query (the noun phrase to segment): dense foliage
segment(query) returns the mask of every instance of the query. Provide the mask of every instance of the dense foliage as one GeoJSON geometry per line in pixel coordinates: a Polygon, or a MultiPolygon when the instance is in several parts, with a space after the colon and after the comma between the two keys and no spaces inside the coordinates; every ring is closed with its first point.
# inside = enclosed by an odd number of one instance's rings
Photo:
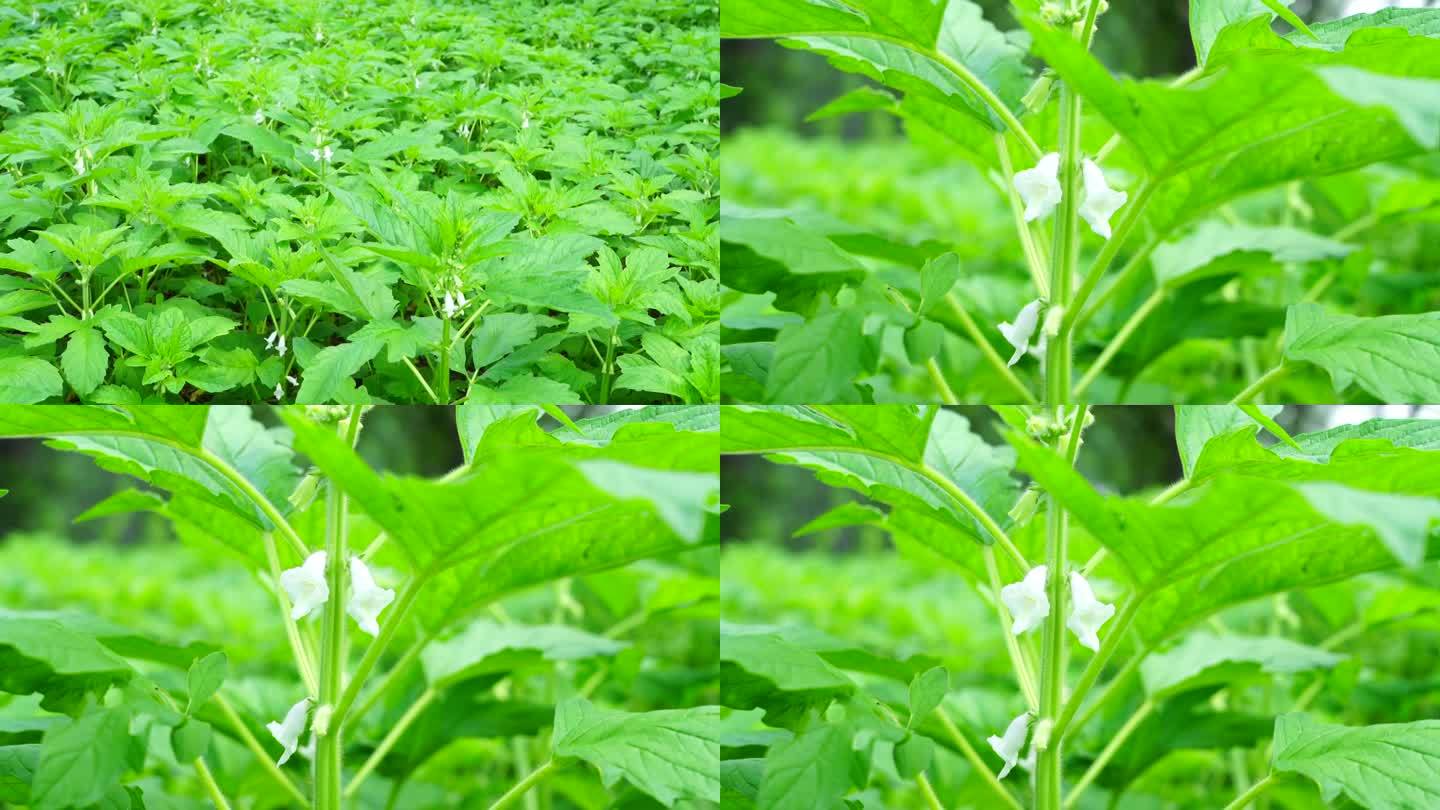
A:
{"type": "MultiPolygon", "coordinates": [[[[136,545],[69,545],[53,534],[10,537],[0,551],[0,784],[0,804],[37,808],[383,808],[669,806],[713,807],[719,796],[716,691],[718,413],[711,406],[646,408],[542,429],[535,406],[461,406],[450,434],[466,461],[439,478],[380,472],[360,459],[367,442],[357,408],[280,408],[281,424],[267,429],[243,406],[113,408],[10,406],[0,410],[0,437],[47,437],[52,445],[144,483],[115,493],[79,517],[98,522],[141,511],[169,523],[180,545],[158,532],[136,545]],[[324,550],[329,598],[303,617],[294,580],[324,550]],[[380,588],[390,591],[379,612],[364,605],[380,588]]],[[[3,485],[23,491],[27,479],[12,472],[3,485]]]]}
{"type": "MultiPolygon", "coordinates": [[[[724,392],[733,401],[796,403],[844,401],[1101,402],[1217,402],[1258,396],[1285,402],[1440,400],[1436,358],[1435,214],[1440,195],[1434,103],[1440,81],[1440,9],[1397,9],[1305,24],[1277,0],[1192,0],[1188,5],[1195,68],[1177,77],[1118,76],[1087,51],[1093,37],[1135,35],[1112,15],[1127,15],[1127,3],[1013,1],[1017,30],[1003,31],[970,0],[851,0],[822,6],[801,0],[727,0],[721,33],[726,37],[776,39],[872,81],[813,111],[812,120],[857,115],[903,122],[904,139],[879,126],[849,127],[865,138],[806,137],[775,129],[737,129],[726,135],[725,209],[722,215],[724,392]],[[1002,331],[1034,300],[1041,313],[1018,348],[1002,331]],[[1050,205],[1029,204],[1038,168],[1050,205]]],[[[785,93],[761,82],[739,89],[743,96],[785,93]]],[[[1125,39],[1109,40],[1109,53],[1127,51],[1125,39]]]]}
{"type": "Polygon", "coordinates": [[[90,0],[77,3],[0,3],[0,330],[0,401],[173,402],[708,402],[718,398],[718,70],[716,5],[678,2],[401,2],[372,5],[90,0]]]}
{"type": "MultiPolygon", "coordinates": [[[[722,558],[721,700],[724,705],[722,787],[735,808],[876,807],[1198,808],[1245,807],[1257,796],[1294,810],[1328,807],[1342,795],[1358,806],[1391,810],[1432,806],[1440,797],[1440,696],[1432,674],[1440,644],[1436,525],[1440,512],[1435,420],[1380,420],[1291,436],[1275,421],[1276,408],[1248,413],[1231,406],[1177,407],[1175,449],[1184,477],[1163,489],[1121,495],[1103,492],[1071,467],[1088,422],[1083,411],[1054,418],[1001,408],[1005,445],[987,443],[960,414],[925,406],[841,406],[790,408],[727,407],[721,434],[724,453],[755,454],[805,470],[853,498],[784,528],[802,537],[858,525],[885,532],[901,556],[868,545],[848,555],[782,552],[774,541],[727,546],[722,558]],[[1041,566],[1048,566],[1048,611],[1037,625],[1012,591],[1041,566]],[[1098,599],[1102,618],[1090,650],[1082,632],[1098,599]],[[1009,759],[998,758],[1007,729],[1017,729],[1009,759]]],[[[726,475],[726,492],[748,488],[726,475]]]]}

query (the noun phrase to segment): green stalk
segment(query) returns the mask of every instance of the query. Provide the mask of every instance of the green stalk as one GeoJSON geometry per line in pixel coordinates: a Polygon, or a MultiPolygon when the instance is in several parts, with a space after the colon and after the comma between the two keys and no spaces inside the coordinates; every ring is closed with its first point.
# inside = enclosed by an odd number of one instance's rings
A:
{"type": "Polygon", "coordinates": [[[553,759],[533,771],[517,783],[494,803],[490,806],[489,810],[501,810],[511,805],[522,796],[549,776],[558,767],[553,759]]]}
{"type": "Polygon", "coordinates": [[[1078,399],[1099,376],[1142,323],[1165,298],[1168,288],[1162,286],[1157,288],[1127,320],[1116,335],[1112,338],[1095,362],[1076,385],[1072,394],[1078,399]]]}
{"type": "Polygon", "coordinates": [[[370,773],[374,770],[418,716],[438,695],[432,687],[426,690],[406,711],[390,730],[378,746],[345,788],[344,797],[348,799],[354,796],[370,773]]]}
{"type": "Polygon", "coordinates": [[[930,810],[944,810],[944,806],[938,797],[925,774],[922,772],[917,777],[917,783],[925,799],[930,810]]]}
{"type": "Polygon", "coordinates": [[[230,723],[243,744],[249,749],[263,769],[274,781],[302,807],[309,807],[309,801],[296,785],[278,766],[245,724],[233,706],[222,693],[216,693],[214,697],[217,705],[230,723]]]}
{"type": "Polygon", "coordinates": [[[948,735],[974,770],[1009,810],[1022,810],[1021,805],[996,777],[955,723],[941,706],[935,714],[948,735]]]}
{"type": "Polygon", "coordinates": [[[1282,364],[1271,369],[1254,381],[1231,400],[1229,404],[1245,404],[1257,397],[1269,384],[1288,373],[1288,369],[1282,364]]]}
{"type": "Polygon", "coordinates": [[[385,693],[401,681],[410,664],[415,661],[430,639],[428,635],[423,635],[404,652],[400,658],[381,679],[379,684],[373,689],[357,704],[347,712],[355,720],[363,718],[385,693]]]}
{"type": "Polygon", "coordinates": [[[1040,725],[1050,727],[1046,746],[1039,752],[1036,776],[1038,805],[1041,810],[1059,810],[1060,804],[1062,769],[1062,735],[1056,719],[1061,711],[1065,670],[1065,567],[1067,559],[1068,529],[1067,516],[1055,497],[1048,494],[1047,526],[1047,595],[1051,608],[1044,626],[1041,673],[1040,725]]]}
{"type": "Polygon", "coordinates": [[[231,810],[231,806],[224,796],[203,758],[194,759],[194,766],[206,791],[217,810],[231,810]]]}
{"type": "Polygon", "coordinates": [[[612,328],[607,341],[607,347],[604,362],[602,386],[599,400],[599,404],[608,404],[612,381],[615,349],[618,332],[618,325],[612,328]]]}
{"type": "Polygon", "coordinates": [[[1096,778],[1132,733],[1154,709],[1154,702],[1146,699],[1109,741],[1086,772],[1073,787],[1063,804],[1065,810],[1069,810],[1077,804],[1084,791],[1096,778]]]}
{"type": "Polygon", "coordinates": [[[1001,582],[993,548],[986,545],[983,549],[983,554],[997,613],[1000,620],[1001,631],[1006,643],[1007,651],[1016,674],[1017,682],[1030,711],[1038,711],[1039,697],[1032,671],[1019,646],[1019,641],[1013,633],[1011,618],[1001,598],[1001,582]]]}
{"type": "MultiPolygon", "coordinates": [[[[1061,201],[1057,209],[1050,280],[1051,306],[1060,308],[1068,318],[1072,300],[1079,245],[1079,211],[1081,148],[1080,139],[1080,123],[1081,105],[1079,95],[1066,84],[1061,90],[1059,138],[1061,201]]],[[[1066,403],[1070,400],[1072,351],[1071,330],[1062,328],[1059,333],[1048,340],[1045,359],[1046,373],[1046,404],[1052,407],[1066,403]]]]}
{"type": "Polygon", "coordinates": [[[317,732],[315,803],[317,810],[339,810],[341,806],[341,785],[343,761],[342,724],[334,709],[341,695],[345,647],[345,572],[347,556],[346,539],[346,499],[339,486],[332,480],[327,488],[327,572],[329,595],[324,611],[319,706],[318,713],[330,712],[330,719],[317,732]]]}
{"type": "Polygon", "coordinates": [[[363,685],[395,635],[428,577],[422,573],[411,580],[400,592],[396,600],[387,610],[387,616],[380,626],[380,634],[370,642],[364,655],[354,671],[344,691],[335,706],[332,723],[343,725],[348,719],[350,709],[354,704],[363,685]]]}
{"type": "Polygon", "coordinates": [[[1276,782],[1273,773],[1252,786],[1223,809],[1226,810],[1241,810],[1271,787],[1276,782]]]}
{"type": "Polygon", "coordinates": [[[440,403],[449,403],[451,398],[450,393],[450,369],[451,337],[451,323],[449,317],[442,318],[443,329],[440,353],[440,362],[436,372],[435,387],[438,391],[440,403]]]}

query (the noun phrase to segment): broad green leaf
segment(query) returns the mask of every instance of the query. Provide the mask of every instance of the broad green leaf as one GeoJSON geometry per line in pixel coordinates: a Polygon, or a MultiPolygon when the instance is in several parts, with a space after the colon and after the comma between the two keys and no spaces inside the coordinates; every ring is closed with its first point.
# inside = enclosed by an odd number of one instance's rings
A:
{"type": "Polygon", "coordinates": [[[1332,802],[1342,794],[1370,810],[1399,810],[1435,806],[1440,800],[1440,720],[1425,720],[1409,723],[1351,727],[1320,722],[1302,714],[1285,714],[1275,720],[1273,767],[1280,773],[1299,773],[1316,782],[1326,802],[1332,802]]]}
{"type": "MultiPolygon", "coordinates": [[[[1118,560],[1144,601],[1135,621],[1142,636],[1154,643],[1223,607],[1261,596],[1395,567],[1396,559],[1372,526],[1338,522],[1317,508],[1295,484],[1325,480],[1336,473],[1329,466],[1274,457],[1267,462],[1251,436],[1234,432],[1221,437],[1220,442],[1248,442],[1256,447],[1248,467],[1208,467],[1206,458],[1218,442],[1207,446],[1196,471],[1211,470],[1197,490],[1160,506],[1144,498],[1102,497],[1054,452],[1013,435],[1021,466],[1118,560]]],[[[1375,473],[1369,487],[1405,486],[1404,494],[1440,496],[1434,475],[1415,481],[1394,473],[1415,467],[1408,450],[1396,453],[1393,447],[1386,453],[1371,452],[1367,468],[1375,473]]],[[[1440,542],[1431,542],[1427,557],[1440,556],[1440,542]]],[[[1343,445],[1334,455],[1341,461],[1350,456],[1343,445]]],[[[1376,450],[1361,442],[1355,451],[1376,450]]]]}
{"type": "Polygon", "coordinates": [[[108,370],[109,358],[104,339],[95,329],[86,326],[78,329],[72,333],[68,344],[61,358],[61,366],[66,378],[77,393],[83,396],[89,394],[104,381],[108,370]]]}
{"type": "Polygon", "coordinates": [[[1280,637],[1270,636],[1216,635],[1203,630],[1188,635],[1181,643],[1164,652],[1152,654],[1141,663],[1140,676],[1146,692],[1153,698],[1164,698],[1203,686],[1242,684],[1261,675],[1286,675],[1332,668],[1343,660],[1343,656],[1280,637]]]}
{"type": "Polygon", "coordinates": [[[757,294],[774,293],[777,307],[796,310],[819,295],[832,294],[844,286],[860,282],[866,275],[864,264],[825,235],[797,219],[793,212],[751,209],[728,203],[723,209],[719,228],[726,286],[739,291],[757,294]]]}
{"type": "Polygon", "coordinates": [[[1330,460],[1338,447],[1353,440],[1376,440],[1396,447],[1417,450],[1440,450],[1440,420],[1420,419],[1372,419],[1362,423],[1345,425],[1317,432],[1294,436],[1299,448],[1293,451],[1285,447],[1274,448],[1274,452],[1283,457],[1292,457],[1322,462],[1330,460]]]}
{"type": "Polygon", "coordinates": [[[863,333],[864,314],[857,308],[844,308],[823,313],[803,323],[785,327],[778,335],[764,394],[766,402],[783,404],[817,402],[859,402],[861,397],[854,380],[874,365],[874,350],[863,333]]]}
{"type": "Polygon", "coordinates": [[[72,631],[55,619],[8,611],[0,611],[0,690],[16,695],[43,694],[42,706],[52,711],[73,712],[83,705],[87,694],[100,696],[111,686],[125,683],[135,674],[130,665],[109,651],[92,637],[72,631]]]}
{"type": "Polygon", "coordinates": [[[30,788],[39,760],[40,744],[20,744],[0,746],[0,802],[6,802],[16,805],[30,805],[30,788]]]}
{"type": "Polygon", "coordinates": [[[472,338],[472,360],[475,368],[485,368],[519,347],[533,340],[539,327],[551,319],[528,313],[498,313],[481,318],[472,338]]]}
{"type": "Polygon", "coordinates": [[[182,762],[192,762],[205,754],[209,747],[212,734],[211,725],[190,716],[171,730],[171,743],[176,759],[182,762]]]}
{"type": "Polygon", "coordinates": [[[1329,312],[1319,304],[1299,304],[1289,307],[1284,334],[1284,357],[1289,362],[1312,363],[1328,371],[1337,391],[1344,391],[1354,383],[1385,402],[1420,403],[1440,401],[1440,313],[1364,317],[1329,312]]]}
{"type": "Polygon", "coordinates": [[[612,322],[614,316],[604,304],[585,291],[585,281],[591,273],[587,261],[603,244],[598,238],[579,234],[555,234],[523,243],[506,256],[488,265],[486,291],[500,303],[543,307],[567,312],[593,315],[605,322],[612,322]]]}
{"type": "Polygon", "coordinates": [[[961,276],[959,258],[952,253],[946,253],[927,262],[921,269],[921,295],[917,314],[923,317],[929,315],[949,293],[961,276]]]}
{"type": "Polygon", "coordinates": [[[1204,65],[1212,45],[1222,29],[1232,24],[1258,18],[1270,21],[1279,15],[1296,28],[1309,32],[1304,23],[1289,8],[1291,0],[1192,0],[1189,4],[1189,26],[1198,64],[1204,65]]]}
{"type": "Polygon", "coordinates": [[[371,339],[358,342],[348,342],[324,348],[315,355],[303,373],[300,387],[296,395],[296,402],[304,404],[321,404],[330,402],[353,391],[353,379],[360,369],[376,357],[384,346],[383,342],[371,339]]]}
{"type": "Polygon", "coordinates": [[[871,525],[879,523],[884,520],[884,512],[874,507],[854,502],[847,502],[825,512],[801,526],[791,534],[794,538],[838,528],[862,525],[871,525]]]}
{"type": "Polygon", "coordinates": [[[0,402],[27,405],[60,396],[63,392],[63,381],[60,374],[53,365],[41,359],[29,357],[2,357],[0,361],[0,402]]]}
{"type": "Polygon", "coordinates": [[[1389,30],[1359,31],[1340,50],[1296,46],[1270,31],[1266,19],[1226,27],[1212,47],[1211,58],[1223,48],[1226,52],[1222,68],[1211,67],[1200,80],[1174,87],[1168,81],[1116,79],[1066,31],[1057,30],[1027,16],[1024,20],[1035,41],[1035,49],[1132,147],[1158,185],[1147,206],[1146,218],[1160,235],[1236,196],[1291,180],[1335,174],[1377,162],[1401,160],[1424,151],[1390,109],[1354,103],[1334,91],[1315,68],[1351,66],[1392,78],[1440,79],[1440,41],[1389,30]]]}
{"type": "MultiPolygon", "coordinates": [[[[1193,475],[1196,463],[1205,447],[1213,437],[1239,430],[1248,436],[1253,436],[1260,425],[1236,406],[1227,405],[1203,406],[1175,406],[1175,428],[1177,449],[1186,478],[1193,475]]],[[[1272,417],[1280,412],[1283,406],[1261,406],[1263,413],[1272,417]]]]}
{"type": "Polygon", "coordinates": [[[1343,258],[1353,250],[1349,245],[1296,228],[1277,226],[1258,227],[1210,220],[1203,223],[1191,233],[1179,239],[1156,246],[1151,259],[1157,283],[1161,285],[1178,286],[1209,276],[1230,274],[1258,267],[1273,267],[1278,264],[1297,263],[1343,258]]]}
{"type": "Polygon", "coordinates": [[[907,721],[907,727],[914,727],[940,705],[949,689],[949,674],[944,667],[935,667],[916,676],[911,682],[909,688],[909,701],[910,715],[907,721]]]}
{"type": "Polygon", "coordinates": [[[1440,9],[1387,8],[1375,12],[1348,16],[1334,20],[1311,25],[1311,31],[1315,39],[1322,47],[1341,48],[1356,31],[1378,28],[1398,28],[1416,36],[1440,37],[1440,9]]]}
{"type": "Polygon", "coordinates": [[[898,774],[905,779],[914,779],[929,767],[933,759],[935,743],[927,737],[912,733],[894,747],[894,763],[898,774]]]}
{"type": "Polygon", "coordinates": [[[582,574],[685,549],[714,539],[708,525],[715,509],[717,438],[714,433],[675,431],[669,424],[630,424],[600,446],[566,443],[541,431],[530,412],[522,412],[488,425],[474,456],[484,461],[462,477],[440,480],[377,474],[327,426],[317,425],[288,410],[284,415],[295,432],[297,446],[387,532],[411,569],[431,577],[422,606],[427,619],[438,621],[511,591],[557,578],[582,574]],[[584,471],[585,462],[618,462],[607,470],[615,480],[598,480],[584,471]],[[674,526],[708,526],[700,535],[677,535],[674,526]],[[627,526],[622,536],[613,533],[616,525],[627,526]],[[635,484],[648,480],[649,491],[635,484]]]}
{"type": "Polygon", "coordinates": [[[501,624],[489,619],[477,619],[451,638],[428,644],[420,656],[427,680],[435,687],[442,688],[478,675],[507,672],[543,663],[614,656],[626,648],[627,644],[562,625],[537,625],[501,624]]]}
{"type": "Polygon", "coordinates": [[[1299,484],[1298,489],[1307,497],[1314,508],[1336,523],[1371,527],[1401,563],[1412,568],[1420,566],[1424,561],[1432,526],[1440,517],[1440,498],[1429,496],[1400,495],[1362,491],[1340,484],[1325,482],[1299,484]]]}
{"type": "Polygon", "coordinates": [[[1430,150],[1440,149],[1440,80],[1391,77],[1352,67],[1326,67],[1316,71],[1333,91],[1354,104],[1364,107],[1381,107],[1391,112],[1418,145],[1430,150]]]}
{"type": "Polygon", "coordinates": [[[1011,475],[1013,457],[1008,449],[991,447],[971,431],[964,416],[928,406],[824,406],[771,408],[731,407],[725,411],[722,452],[730,454],[766,454],[774,461],[811,468],[825,484],[847,487],[893,507],[892,518],[898,513],[920,517],[929,529],[916,539],[952,559],[975,555],[967,537],[988,545],[993,539],[966,505],[971,502],[1003,528],[1020,489],[1011,475]]]}
{"type": "Polygon", "coordinates": [[[788,43],[824,54],[840,69],[857,72],[901,90],[932,96],[971,116],[995,130],[1001,130],[1000,119],[986,103],[987,95],[1014,109],[1029,86],[1031,74],[1024,61],[1025,52],[1014,37],[1008,36],[983,18],[980,6],[967,0],[848,0],[844,3],[821,4],[798,0],[737,0],[726,6],[721,25],[722,36],[740,38],[783,38],[788,43]],[[975,80],[986,89],[977,93],[975,80]]]}
{"type": "Polygon", "coordinates": [[[228,659],[224,652],[215,652],[194,661],[187,672],[187,703],[185,712],[187,716],[192,715],[216,693],[228,675],[228,659]]]}
{"type": "Polygon", "coordinates": [[[841,806],[840,799],[849,791],[851,763],[850,736],[842,726],[818,725],[792,740],[772,747],[765,758],[765,768],[758,795],[758,806],[772,810],[829,810],[841,806]]]}
{"type": "Polygon", "coordinates": [[[552,746],[555,756],[581,758],[599,769],[605,784],[611,787],[623,779],[668,807],[678,800],[718,801],[720,793],[719,761],[719,706],[631,713],[602,709],[579,697],[556,706],[552,746]]]}
{"type": "Polygon", "coordinates": [[[835,696],[850,694],[856,688],[851,679],[815,652],[800,647],[767,627],[746,627],[722,624],[719,660],[733,664],[753,675],[766,679],[773,689],[791,692],[821,692],[835,696]]]}
{"type": "Polygon", "coordinates": [[[37,810],[88,807],[100,801],[107,791],[117,784],[124,771],[129,741],[129,714],[124,708],[103,708],[93,710],[64,726],[53,728],[45,734],[31,791],[32,803],[37,810]]]}
{"type": "Polygon", "coordinates": [[[868,86],[863,86],[847,92],[806,116],[806,122],[813,122],[842,116],[858,112],[866,112],[878,110],[895,110],[897,100],[887,92],[868,86]]]}

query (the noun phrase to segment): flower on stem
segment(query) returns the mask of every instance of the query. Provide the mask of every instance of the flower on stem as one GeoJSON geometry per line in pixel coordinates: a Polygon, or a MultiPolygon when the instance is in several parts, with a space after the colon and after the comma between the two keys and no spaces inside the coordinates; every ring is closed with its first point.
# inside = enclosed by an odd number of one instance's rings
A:
{"type": "Polygon", "coordinates": [[[1128,197],[1127,193],[1113,190],[1108,186],[1103,172],[1093,160],[1086,159],[1083,164],[1084,199],[1079,212],[1095,233],[1106,239],[1111,238],[1112,232],[1109,222],[1110,218],[1125,202],[1128,197]]]}
{"type": "Polygon", "coordinates": [[[326,145],[322,148],[318,148],[310,150],[310,154],[315,161],[320,162],[327,163],[331,162],[333,155],[333,150],[330,145],[326,145]]]}
{"type": "Polygon", "coordinates": [[[1001,736],[990,735],[987,740],[991,747],[1003,759],[1004,765],[998,775],[998,779],[1004,779],[1017,763],[1033,771],[1034,753],[1033,746],[1029,756],[1022,760],[1021,752],[1025,745],[1028,735],[1031,716],[1026,712],[1014,717],[1001,736]]]}
{"type": "Polygon", "coordinates": [[[266,339],[266,349],[275,349],[279,357],[284,357],[287,350],[286,337],[273,329],[266,339]]]}
{"type": "Polygon", "coordinates": [[[1052,152],[1043,156],[1033,168],[1015,173],[1013,185],[1025,204],[1024,218],[1026,222],[1050,215],[1062,200],[1062,191],[1058,175],[1060,158],[1058,153],[1052,152]]]}
{"type": "Polygon", "coordinates": [[[284,765],[299,747],[299,740],[306,728],[306,721],[311,701],[309,697],[302,699],[290,708],[281,722],[269,722],[266,727],[272,735],[283,747],[283,752],[276,765],[284,765]]]}
{"type": "Polygon", "coordinates": [[[998,329],[1015,350],[1007,365],[1013,366],[1028,352],[1043,352],[1045,338],[1043,334],[1033,348],[1030,341],[1034,336],[1040,321],[1040,311],[1043,303],[1039,298],[1025,305],[1016,316],[1013,323],[1003,322],[998,325],[998,329]]]}
{"type": "Polygon", "coordinates": [[[287,387],[292,387],[298,383],[297,379],[292,375],[286,375],[283,380],[277,383],[274,390],[274,396],[277,401],[283,400],[287,387]]]}
{"type": "Polygon", "coordinates": [[[253,123],[257,125],[263,124],[265,120],[265,117],[262,110],[257,108],[252,117],[253,123]]]}
{"type": "Polygon", "coordinates": [[[1050,606],[1046,592],[1047,566],[1041,565],[1031,569],[1020,582],[1004,586],[999,596],[1013,618],[1012,632],[1018,636],[1040,625],[1049,614],[1050,606]]]}
{"type": "Polygon", "coordinates": [[[521,129],[528,129],[530,125],[530,118],[528,110],[523,110],[522,113],[521,129]]]}
{"type": "Polygon", "coordinates": [[[285,570],[280,574],[280,584],[285,591],[292,604],[292,619],[300,619],[324,605],[329,596],[329,588],[326,578],[327,555],[326,551],[318,551],[309,555],[301,566],[285,570]]]}
{"type": "Polygon", "coordinates": [[[351,595],[346,607],[348,613],[357,623],[361,629],[374,637],[379,634],[378,617],[379,613],[394,600],[395,594],[394,590],[378,587],[365,564],[358,556],[351,559],[350,572],[350,585],[351,595]]]}
{"type": "Polygon", "coordinates": [[[1070,579],[1072,608],[1067,619],[1067,626],[1077,637],[1082,645],[1094,651],[1099,651],[1098,629],[1114,614],[1115,609],[1112,605],[1101,602],[1096,598],[1089,584],[1079,572],[1071,572],[1070,579]]]}

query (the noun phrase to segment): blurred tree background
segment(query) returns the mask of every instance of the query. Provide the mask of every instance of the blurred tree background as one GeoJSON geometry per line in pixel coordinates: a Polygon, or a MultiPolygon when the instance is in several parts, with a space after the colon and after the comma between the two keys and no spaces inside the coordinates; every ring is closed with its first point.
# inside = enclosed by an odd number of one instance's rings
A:
{"type": "MultiPolygon", "coordinates": [[[[860,137],[898,131],[900,122],[885,115],[845,116],[808,124],[804,118],[826,103],[852,89],[872,83],[863,78],[831,69],[823,57],[807,52],[790,50],[767,40],[722,40],[722,82],[747,90],[722,104],[722,132],[749,126],[776,126],[805,133],[860,137]]],[[[1194,67],[1194,54],[1188,27],[1188,0],[1110,0],[1110,8],[1101,19],[1094,50],[1110,69],[1134,76],[1176,75],[1194,67]]],[[[1292,9],[1308,22],[1388,7],[1421,7],[1435,0],[1293,0],[1292,9]]],[[[1009,0],[976,0],[989,20],[1004,30],[1018,29],[1009,0]]]]}
{"type": "MultiPolygon", "coordinates": [[[[722,498],[729,508],[722,517],[722,537],[726,543],[745,542],[777,543],[793,550],[826,549],[839,553],[872,551],[889,545],[887,535],[877,527],[863,526],[834,529],[798,538],[791,535],[815,517],[847,500],[864,500],[857,493],[820,484],[811,472],[797,467],[772,463],[759,456],[730,456],[722,459],[722,498]]],[[[1102,490],[1123,494],[1161,490],[1183,476],[1175,444],[1173,408],[1166,406],[1104,406],[1093,408],[1096,423],[1085,433],[1085,445],[1080,456],[1080,470],[1102,490]]],[[[1373,418],[1440,418],[1440,406],[1287,406],[1276,420],[1292,434],[1322,430],[1339,424],[1360,422],[1373,418]]],[[[993,445],[1003,445],[1003,423],[986,407],[952,408],[966,417],[972,429],[993,445]]],[[[1261,441],[1274,442],[1263,431],[1261,441]]]]}

